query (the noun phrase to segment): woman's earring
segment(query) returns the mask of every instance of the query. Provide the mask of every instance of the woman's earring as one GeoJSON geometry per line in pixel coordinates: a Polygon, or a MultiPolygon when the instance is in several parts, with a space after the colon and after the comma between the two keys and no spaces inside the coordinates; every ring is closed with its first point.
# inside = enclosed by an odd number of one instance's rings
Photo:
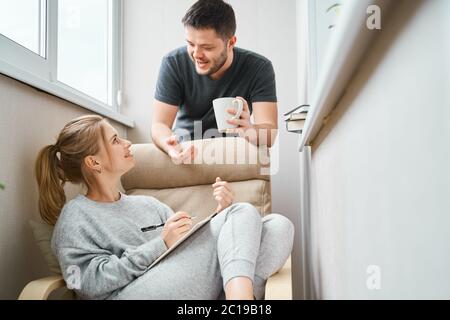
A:
{"type": "Polygon", "coordinates": [[[100,168],[101,169],[97,170],[97,173],[101,174],[102,173],[102,169],[100,168]]]}

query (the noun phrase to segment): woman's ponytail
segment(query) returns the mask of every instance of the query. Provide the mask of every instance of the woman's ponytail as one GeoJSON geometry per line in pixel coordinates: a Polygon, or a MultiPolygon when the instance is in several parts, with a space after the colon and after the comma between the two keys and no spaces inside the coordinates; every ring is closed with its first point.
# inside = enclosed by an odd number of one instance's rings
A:
{"type": "Polygon", "coordinates": [[[103,130],[103,123],[107,122],[103,117],[96,115],[86,115],[74,119],[65,125],[59,134],[55,145],[50,145],[43,148],[39,153],[36,160],[35,170],[39,191],[39,209],[42,219],[47,223],[53,225],[55,224],[66,201],[66,197],[64,191],[64,183],[69,182],[75,184],[81,183],[88,187],[87,177],[88,173],[84,172],[83,166],[83,162],[86,156],[95,155],[100,151],[100,142],[104,139],[103,130]]]}
{"type": "Polygon", "coordinates": [[[62,208],[66,201],[63,185],[64,186],[65,181],[64,174],[59,164],[58,153],[58,148],[54,145],[50,145],[43,148],[39,153],[36,162],[35,170],[39,191],[39,209],[42,219],[47,223],[53,225],[55,224],[62,208]]]}

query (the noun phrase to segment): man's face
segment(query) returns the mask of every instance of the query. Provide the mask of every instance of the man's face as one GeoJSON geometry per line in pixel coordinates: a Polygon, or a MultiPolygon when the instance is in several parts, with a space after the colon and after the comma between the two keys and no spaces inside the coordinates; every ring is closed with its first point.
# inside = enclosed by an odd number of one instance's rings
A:
{"type": "Polygon", "coordinates": [[[232,49],[232,46],[229,41],[225,41],[219,36],[217,34],[214,29],[197,29],[190,27],[185,27],[188,54],[194,63],[198,74],[203,75],[212,75],[221,69],[227,61],[229,53],[232,49]]]}

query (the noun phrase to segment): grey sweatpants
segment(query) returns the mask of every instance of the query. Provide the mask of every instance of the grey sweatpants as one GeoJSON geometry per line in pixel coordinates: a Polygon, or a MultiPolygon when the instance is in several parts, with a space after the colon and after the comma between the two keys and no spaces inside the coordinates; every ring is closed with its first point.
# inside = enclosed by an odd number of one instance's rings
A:
{"type": "Polygon", "coordinates": [[[266,280],[284,265],[292,250],[294,230],[293,224],[286,218],[278,214],[271,214],[262,218],[255,207],[247,203],[237,203],[225,209],[214,217],[209,224],[205,225],[158,264],[121,290],[113,299],[155,299],[170,300],[199,299],[207,300],[223,298],[223,290],[230,279],[240,276],[248,277],[253,281],[254,295],[257,299],[263,299],[266,280]]]}

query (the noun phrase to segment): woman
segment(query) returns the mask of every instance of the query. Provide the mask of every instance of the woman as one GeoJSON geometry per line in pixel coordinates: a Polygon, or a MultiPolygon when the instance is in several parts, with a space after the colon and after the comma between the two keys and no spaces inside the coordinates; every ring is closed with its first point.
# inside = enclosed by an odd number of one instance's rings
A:
{"type": "Polygon", "coordinates": [[[153,197],[143,196],[128,196],[119,191],[120,177],[134,166],[135,161],[130,150],[131,143],[119,137],[116,131],[103,117],[93,115],[78,118],[68,123],[59,134],[56,144],[43,148],[39,154],[36,163],[36,175],[40,192],[39,207],[42,218],[50,224],[56,224],[52,240],[52,248],[59,261],[66,283],[83,299],[216,299],[224,293],[227,299],[263,299],[266,280],[284,264],[292,249],[293,235],[293,224],[281,215],[271,214],[262,219],[254,207],[246,203],[232,204],[233,194],[226,182],[218,181],[213,185],[215,198],[218,203],[217,214],[210,223],[196,232],[171,253],[152,268],[147,268],[190,229],[192,224],[191,216],[185,212],[174,213],[170,208],[153,197]],[[84,184],[87,188],[86,196],[81,194],[67,204],[63,188],[65,181],[84,184]],[[166,222],[164,226],[148,232],[141,232],[142,227],[166,222]]]}

